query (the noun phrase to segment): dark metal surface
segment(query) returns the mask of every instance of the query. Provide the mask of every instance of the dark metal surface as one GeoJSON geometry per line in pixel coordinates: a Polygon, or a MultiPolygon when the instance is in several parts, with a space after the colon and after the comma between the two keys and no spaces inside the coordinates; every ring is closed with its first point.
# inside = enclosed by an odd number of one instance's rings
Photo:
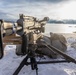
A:
{"type": "Polygon", "coordinates": [[[3,56],[3,43],[2,36],[3,38],[2,29],[2,24],[0,22],[0,60],[3,56]]]}

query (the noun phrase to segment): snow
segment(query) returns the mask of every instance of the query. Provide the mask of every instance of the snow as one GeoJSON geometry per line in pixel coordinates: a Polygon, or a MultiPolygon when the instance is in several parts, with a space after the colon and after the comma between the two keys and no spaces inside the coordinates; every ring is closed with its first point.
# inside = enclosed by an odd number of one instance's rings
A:
{"type": "MultiPolygon", "coordinates": [[[[17,56],[15,53],[16,46],[14,45],[7,45],[5,48],[4,53],[4,55],[3,59],[0,60],[0,75],[13,75],[14,71],[16,70],[20,63],[23,59],[24,57],[17,56]]],[[[56,63],[52,64],[48,64],[38,65],[38,74],[41,75],[76,75],[76,64],[72,63],[56,63]]],[[[75,42],[76,42],[76,39],[72,37],[68,38],[67,39],[68,44],[67,48],[68,46],[67,51],[66,53],[72,57],[76,59],[76,49],[72,46],[70,45],[75,42]]],[[[30,64],[29,66],[24,66],[20,72],[19,75],[36,75],[35,70],[31,70],[30,64]]]]}

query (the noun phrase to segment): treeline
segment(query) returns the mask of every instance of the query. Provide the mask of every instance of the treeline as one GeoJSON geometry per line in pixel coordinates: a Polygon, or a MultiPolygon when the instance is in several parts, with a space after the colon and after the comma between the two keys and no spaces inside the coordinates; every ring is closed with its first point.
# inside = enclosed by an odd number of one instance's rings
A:
{"type": "Polygon", "coordinates": [[[76,24],[76,20],[55,20],[51,19],[47,22],[49,23],[53,23],[64,24],[76,24]]]}

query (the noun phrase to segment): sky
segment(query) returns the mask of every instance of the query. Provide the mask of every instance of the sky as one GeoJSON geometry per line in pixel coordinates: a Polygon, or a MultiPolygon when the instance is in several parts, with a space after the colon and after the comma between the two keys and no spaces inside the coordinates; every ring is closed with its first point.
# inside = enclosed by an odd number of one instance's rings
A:
{"type": "Polygon", "coordinates": [[[19,18],[19,14],[25,14],[27,16],[33,16],[38,18],[42,18],[46,16],[50,18],[51,19],[55,19],[59,20],[66,19],[72,19],[76,20],[76,9],[75,11],[76,5],[76,0],[0,0],[0,19],[9,20],[18,19],[19,18]]]}

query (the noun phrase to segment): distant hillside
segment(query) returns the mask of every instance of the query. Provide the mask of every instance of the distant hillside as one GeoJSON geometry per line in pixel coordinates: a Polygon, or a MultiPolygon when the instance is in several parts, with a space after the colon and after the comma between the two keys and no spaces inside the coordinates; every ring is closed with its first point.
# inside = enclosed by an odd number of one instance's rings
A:
{"type": "Polygon", "coordinates": [[[50,23],[55,23],[58,24],[56,23],[61,24],[76,24],[76,20],[55,20],[51,19],[47,22],[50,23]]]}
{"type": "Polygon", "coordinates": [[[62,21],[66,24],[76,24],[76,20],[64,20],[62,21]]]}

